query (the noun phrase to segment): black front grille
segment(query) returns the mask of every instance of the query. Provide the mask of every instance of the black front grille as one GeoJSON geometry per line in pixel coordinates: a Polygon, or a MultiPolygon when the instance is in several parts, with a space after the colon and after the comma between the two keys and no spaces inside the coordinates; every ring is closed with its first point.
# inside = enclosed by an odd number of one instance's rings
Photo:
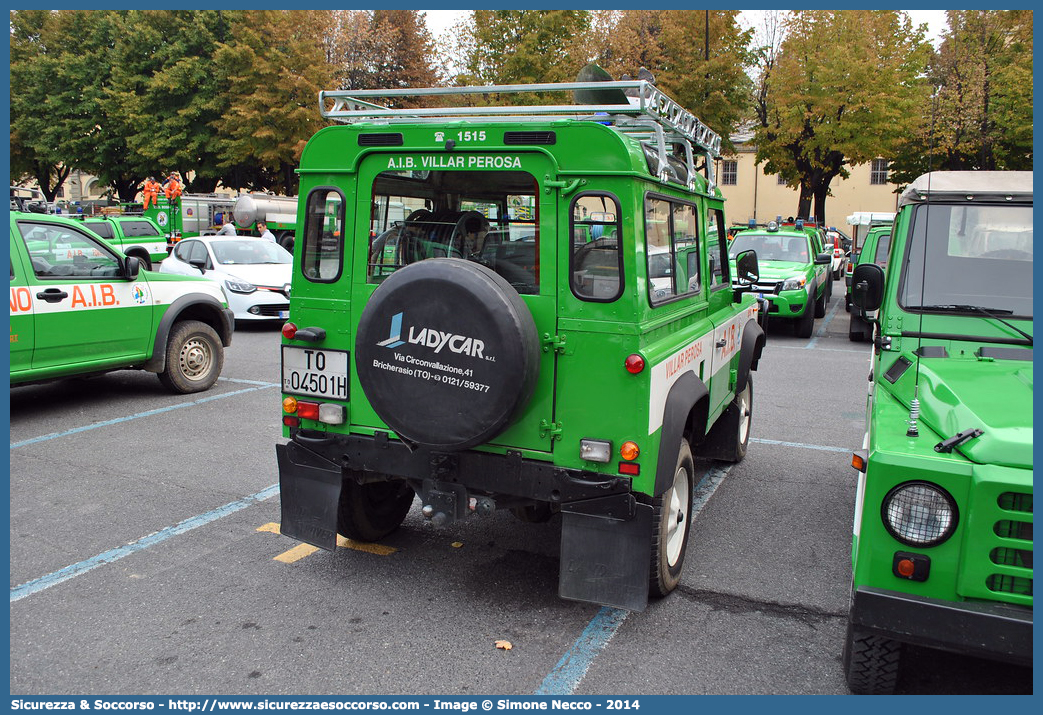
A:
{"type": "Polygon", "coordinates": [[[358,146],[403,146],[403,135],[400,133],[371,133],[369,134],[360,134],[358,137],[358,146]]]}
{"type": "Polygon", "coordinates": [[[556,142],[556,133],[552,131],[512,131],[504,133],[504,145],[554,145],[556,142]]]}
{"type": "Polygon", "coordinates": [[[257,306],[259,315],[271,317],[279,317],[280,311],[289,311],[289,303],[283,304],[268,304],[257,306]]]}

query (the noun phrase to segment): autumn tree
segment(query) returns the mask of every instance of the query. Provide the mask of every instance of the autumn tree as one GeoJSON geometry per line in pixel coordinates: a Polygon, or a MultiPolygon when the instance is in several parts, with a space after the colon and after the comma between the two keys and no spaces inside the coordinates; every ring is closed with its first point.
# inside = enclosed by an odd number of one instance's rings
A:
{"type": "Polygon", "coordinates": [[[333,86],[334,68],[325,62],[322,35],[329,23],[327,11],[266,11],[245,11],[231,41],[219,44],[214,55],[215,70],[219,79],[222,96],[228,99],[226,110],[212,124],[218,130],[219,152],[218,167],[227,170],[246,164],[254,168],[249,175],[242,173],[226,181],[227,185],[275,191],[288,194],[296,193],[297,179],[295,172],[303,147],[314,132],[325,125],[318,108],[319,91],[333,86]]]}
{"type": "MultiPolygon", "coordinates": [[[[373,36],[377,39],[374,72],[377,85],[384,89],[394,89],[435,86],[439,81],[434,41],[427,27],[424,13],[412,10],[375,10],[373,14],[373,36]]],[[[411,107],[423,105],[423,101],[412,97],[399,99],[389,104],[396,107],[411,107]]]]}
{"type": "Polygon", "coordinates": [[[738,24],[738,11],[702,11],[627,10],[618,13],[596,56],[597,61],[614,77],[633,76],[644,66],[655,76],[656,84],[722,136],[725,148],[731,146],[727,136],[738,126],[750,103],[751,81],[746,71],[752,57],[749,48],[753,30],[743,30],[738,24]]]}
{"type": "Polygon", "coordinates": [[[877,157],[894,156],[903,139],[913,129],[927,90],[923,77],[929,51],[921,29],[914,29],[907,15],[897,11],[846,10],[842,11],[797,11],[786,21],[786,36],[774,64],[761,78],[755,109],[758,122],[755,136],[758,162],[765,162],[765,171],[782,176],[791,186],[800,188],[796,215],[824,217],[832,179],[849,177],[848,166],[865,163],[877,157]]]}
{"type": "Polygon", "coordinates": [[[907,184],[917,176],[930,170],[1032,170],[1033,123],[1032,118],[1033,70],[1032,11],[948,11],[948,28],[930,65],[929,79],[934,89],[933,101],[924,102],[918,113],[919,124],[899,150],[891,166],[893,181],[907,184]]]}

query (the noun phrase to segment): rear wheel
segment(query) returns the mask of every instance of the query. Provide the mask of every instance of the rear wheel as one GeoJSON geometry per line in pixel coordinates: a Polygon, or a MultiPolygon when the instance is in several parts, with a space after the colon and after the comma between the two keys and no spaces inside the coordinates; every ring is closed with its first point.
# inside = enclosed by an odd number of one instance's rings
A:
{"type": "Polygon", "coordinates": [[[415,494],[411,487],[404,480],[393,480],[360,484],[348,477],[342,485],[338,514],[338,532],[349,539],[368,542],[376,541],[395,531],[401,524],[411,508],[415,494]]]}
{"type": "Polygon", "coordinates": [[[868,634],[861,631],[849,623],[843,655],[845,675],[849,689],[855,694],[892,694],[897,685],[902,649],[901,642],[881,636],[868,634]]]}
{"type": "Polygon", "coordinates": [[[140,263],[140,268],[144,270],[152,270],[152,263],[149,255],[144,252],[135,251],[125,254],[128,256],[132,256],[138,259],[140,263]]]}
{"type": "Polygon", "coordinates": [[[172,330],[167,342],[165,371],[158,375],[161,382],[169,389],[182,394],[204,391],[213,386],[221,372],[224,358],[223,348],[220,338],[214,329],[205,323],[190,320],[177,323],[172,330]]]}
{"type": "Polygon", "coordinates": [[[654,596],[665,596],[677,587],[679,582],[689,537],[694,486],[694,462],[688,441],[682,437],[673,482],[664,494],[653,499],[653,534],[649,582],[649,593],[654,596]]]}
{"type": "Polygon", "coordinates": [[[277,242],[288,251],[292,252],[294,245],[294,232],[282,232],[277,238],[277,242]]]}

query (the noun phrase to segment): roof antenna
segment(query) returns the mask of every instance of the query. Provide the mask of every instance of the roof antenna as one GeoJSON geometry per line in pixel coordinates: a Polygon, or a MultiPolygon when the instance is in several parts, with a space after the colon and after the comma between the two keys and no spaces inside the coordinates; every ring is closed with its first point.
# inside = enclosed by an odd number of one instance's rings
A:
{"type": "Polygon", "coordinates": [[[910,407],[910,412],[906,437],[919,437],[918,424],[920,413],[920,402],[918,398],[919,388],[919,371],[922,348],[923,332],[923,309],[925,296],[927,240],[929,235],[929,229],[931,198],[931,187],[933,163],[933,153],[935,149],[935,136],[936,116],[940,87],[936,87],[932,102],[932,115],[929,142],[927,184],[922,258],[921,269],[921,288],[919,322],[917,334],[917,349],[914,354],[916,362],[914,380],[914,392],[910,407]]]}

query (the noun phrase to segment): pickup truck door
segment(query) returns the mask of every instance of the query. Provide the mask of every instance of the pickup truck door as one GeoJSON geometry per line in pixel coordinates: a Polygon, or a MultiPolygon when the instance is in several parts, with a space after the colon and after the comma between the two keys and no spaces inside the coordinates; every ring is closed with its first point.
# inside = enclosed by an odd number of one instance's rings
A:
{"type": "Polygon", "coordinates": [[[153,302],[149,285],[143,275],[131,280],[125,278],[122,258],[100,239],[78,228],[66,225],[25,220],[16,222],[31,268],[26,273],[26,283],[33,306],[35,333],[32,368],[56,375],[66,372],[82,372],[84,367],[103,368],[108,364],[125,365],[138,358],[144,360],[151,351],[153,332],[153,302]]]}

